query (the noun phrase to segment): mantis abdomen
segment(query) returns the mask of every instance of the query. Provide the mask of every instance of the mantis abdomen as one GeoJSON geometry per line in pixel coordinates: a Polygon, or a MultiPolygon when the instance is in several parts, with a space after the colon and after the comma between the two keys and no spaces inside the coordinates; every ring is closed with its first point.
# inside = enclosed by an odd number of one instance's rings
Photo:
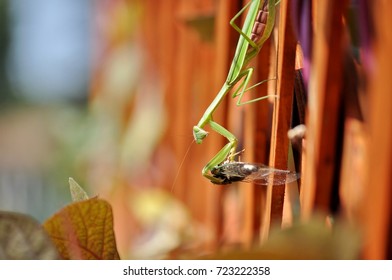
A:
{"type": "Polygon", "coordinates": [[[266,26],[268,15],[268,8],[267,1],[265,1],[265,2],[262,9],[259,10],[254,24],[252,30],[251,37],[250,37],[252,41],[256,43],[259,41],[263,34],[266,26]]]}

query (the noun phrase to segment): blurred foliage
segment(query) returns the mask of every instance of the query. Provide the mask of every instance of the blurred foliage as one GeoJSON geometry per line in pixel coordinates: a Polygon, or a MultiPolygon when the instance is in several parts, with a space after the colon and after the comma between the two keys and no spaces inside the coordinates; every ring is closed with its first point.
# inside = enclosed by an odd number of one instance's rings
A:
{"type": "Polygon", "coordinates": [[[39,223],[31,217],[20,213],[0,211],[0,259],[15,260],[23,260],[27,259],[32,260],[41,260],[58,259],[59,256],[55,247],[51,241],[48,235],[39,223]]]}
{"type": "Polygon", "coordinates": [[[82,192],[84,200],[74,203],[69,204],[61,209],[46,221],[42,226],[30,216],[18,213],[0,211],[0,259],[94,259],[98,260],[103,259],[119,259],[113,227],[113,220],[112,209],[109,203],[104,200],[96,198],[88,199],[87,195],[83,189],[71,178],[70,183],[71,193],[75,194],[76,188],[79,196],[82,192]]]}
{"type": "Polygon", "coordinates": [[[343,223],[338,223],[331,228],[326,225],[325,221],[317,217],[316,217],[305,223],[298,223],[287,229],[278,229],[272,230],[267,241],[261,247],[254,247],[250,250],[234,250],[210,255],[203,259],[223,259],[227,260],[232,259],[251,259],[255,260],[259,259],[278,260],[331,260],[360,259],[361,238],[358,234],[358,230],[347,226],[343,223]]]}
{"type": "Polygon", "coordinates": [[[130,201],[130,206],[133,214],[143,229],[144,234],[135,240],[133,248],[131,252],[131,258],[138,259],[159,259],[172,258],[174,254],[194,248],[197,244],[197,240],[201,241],[202,235],[199,229],[192,219],[185,205],[173,198],[171,194],[158,189],[153,189],[140,192],[132,197],[130,201]]]}
{"type": "MultiPolygon", "coordinates": [[[[70,204],[59,211],[44,223],[44,228],[52,240],[53,245],[40,225],[30,217],[18,213],[0,212],[0,259],[58,259],[57,250],[53,247],[54,243],[62,259],[119,259],[113,227],[113,218],[110,204],[101,199],[93,198],[70,204]]],[[[358,259],[360,255],[361,242],[357,230],[349,227],[343,223],[336,223],[332,227],[327,226],[323,220],[316,217],[306,223],[299,223],[287,229],[276,229],[271,231],[269,239],[260,247],[254,247],[249,250],[232,250],[209,255],[202,258],[211,260],[224,259],[266,259],[305,260],[318,259],[325,260],[348,259],[358,259]]],[[[141,239],[135,240],[137,244],[133,252],[133,258],[141,259],[186,258],[191,259],[196,257],[195,253],[186,253],[188,248],[178,249],[187,244],[191,245],[199,234],[192,225],[183,206],[161,191],[152,191],[137,195],[131,202],[131,206],[136,216],[141,222],[148,235],[141,239]]]]}
{"type": "MultiPolygon", "coordinates": [[[[89,199],[84,189],[74,180],[70,177],[69,181],[71,194],[75,202],[67,205],[44,222],[43,227],[31,217],[23,214],[6,212],[0,212],[0,259],[93,259],[100,260],[119,259],[113,224],[112,208],[108,202],[102,199],[94,198],[89,199]]],[[[189,214],[184,206],[167,193],[157,190],[138,192],[131,198],[129,206],[133,214],[138,220],[143,229],[143,234],[134,240],[134,245],[130,257],[140,259],[155,259],[172,258],[185,251],[192,249],[198,233],[191,221],[189,214]]]]}

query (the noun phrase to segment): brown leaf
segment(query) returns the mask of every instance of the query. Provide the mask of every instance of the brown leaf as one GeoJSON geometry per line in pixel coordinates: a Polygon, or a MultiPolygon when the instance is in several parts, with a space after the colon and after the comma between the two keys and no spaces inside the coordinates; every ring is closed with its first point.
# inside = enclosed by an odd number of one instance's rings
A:
{"type": "Polygon", "coordinates": [[[44,226],[58,249],[63,259],[93,259],[97,260],[104,259],[120,259],[118,255],[113,227],[113,221],[112,210],[110,204],[102,199],[94,198],[71,204],[62,209],[52,217],[45,222],[44,226]]]}
{"type": "Polygon", "coordinates": [[[20,213],[0,211],[0,259],[6,259],[10,260],[21,259],[58,259],[59,257],[58,252],[47,234],[40,224],[36,220],[29,216],[20,213]]]}

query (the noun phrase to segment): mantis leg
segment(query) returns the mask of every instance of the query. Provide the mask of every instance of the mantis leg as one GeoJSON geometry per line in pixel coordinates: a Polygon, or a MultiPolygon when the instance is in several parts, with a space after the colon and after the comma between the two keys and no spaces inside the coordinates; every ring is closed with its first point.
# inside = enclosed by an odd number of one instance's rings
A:
{"type": "Polygon", "coordinates": [[[229,140],[229,142],[206,164],[202,171],[202,175],[207,178],[213,183],[217,184],[221,183],[221,180],[216,178],[211,175],[210,170],[226,160],[233,160],[233,158],[236,154],[236,150],[238,141],[236,137],[230,132],[222,126],[215,122],[211,120],[209,124],[212,129],[220,134],[229,140]]]}
{"type": "Polygon", "coordinates": [[[267,95],[243,102],[242,103],[242,98],[245,92],[250,90],[255,87],[256,87],[261,84],[270,80],[275,80],[274,78],[270,79],[266,79],[258,83],[251,86],[251,87],[247,88],[247,86],[250,80],[254,70],[253,68],[249,68],[245,70],[239,75],[239,78],[245,77],[244,78],[238,87],[234,92],[232,96],[234,98],[238,96],[239,96],[236,105],[239,106],[255,102],[272,97],[277,97],[277,95],[267,95]]]}

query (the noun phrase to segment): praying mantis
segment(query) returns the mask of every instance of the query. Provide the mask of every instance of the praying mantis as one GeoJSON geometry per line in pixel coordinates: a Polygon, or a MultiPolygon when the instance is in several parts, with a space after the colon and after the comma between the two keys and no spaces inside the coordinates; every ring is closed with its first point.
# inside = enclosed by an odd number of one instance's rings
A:
{"type": "MultiPolygon", "coordinates": [[[[233,60],[226,80],[215,98],[206,110],[196,126],[193,127],[193,135],[196,143],[201,144],[208,133],[204,128],[208,124],[211,129],[225,137],[229,142],[206,164],[202,170],[202,175],[215,184],[226,184],[244,179],[245,177],[259,171],[261,167],[247,163],[235,162],[234,157],[238,154],[237,150],[238,140],[231,132],[213,120],[213,114],[227,94],[238,84],[238,87],[231,96],[234,98],[238,97],[237,104],[238,106],[258,101],[269,97],[265,96],[244,102],[242,102],[243,94],[249,89],[257,85],[247,88],[253,72],[253,68],[247,66],[250,61],[257,55],[265,42],[269,38],[274,27],[276,10],[275,6],[280,2],[275,0],[251,0],[233,18],[229,23],[240,35],[233,60]],[[241,30],[235,23],[236,19],[248,8],[248,12],[241,30]],[[232,174],[234,170],[242,170],[242,174],[239,176],[232,174]]],[[[269,173],[277,171],[277,172],[290,173],[290,171],[272,169],[269,173]]],[[[293,175],[292,180],[297,179],[293,175]]]]}

